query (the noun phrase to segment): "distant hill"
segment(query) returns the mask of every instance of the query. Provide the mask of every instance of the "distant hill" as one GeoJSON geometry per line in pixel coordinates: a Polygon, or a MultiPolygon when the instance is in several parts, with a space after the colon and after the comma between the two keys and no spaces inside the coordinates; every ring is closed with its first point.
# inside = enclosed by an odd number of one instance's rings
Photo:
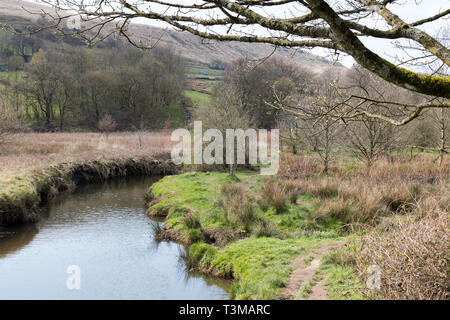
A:
{"type": "MultiPolygon", "coordinates": [[[[148,25],[140,24],[131,24],[128,33],[133,34],[136,39],[160,39],[158,45],[168,46],[182,56],[192,61],[202,63],[209,63],[215,59],[228,62],[240,57],[247,57],[253,59],[260,59],[265,57],[273,52],[273,46],[266,44],[255,44],[236,42],[207,42],[197,36],[185,32],[181,32],[173,30],[167,30],[148,25]]],[[[0,0],[0,24],[10,24],[17,28],[22,28],[31,22],[36,22],[41,16],[39,12],[52,10],[49,7],[21,0],[0,0]]],[[[333,65],[326,59],[309,53],[300,49],[295,50],[284,48],[278,48],[275,55],[283,56],[295,63],[315,70],[319,72],[323,71],[329,68],[340,68],[343,66],[337,65],[333,65]]]]}

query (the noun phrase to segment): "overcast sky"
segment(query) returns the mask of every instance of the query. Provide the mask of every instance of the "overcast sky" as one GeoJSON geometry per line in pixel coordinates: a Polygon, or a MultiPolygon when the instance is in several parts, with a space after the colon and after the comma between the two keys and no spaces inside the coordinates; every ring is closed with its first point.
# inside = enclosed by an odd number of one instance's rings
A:
{"type": "MultiPolygon", "coordinates": [[[[412,22],[424,18],[432,16],[439,12],[443,11],[450,8],[450,0],[400,0],[398,4],[388,6],[390,9],[406,22],[412,22]]],[[[407,56],[400,50],[395,48],[393,41],[385,40],[364,37],[360,39],[372,50],[383,57],[395,63],[395,56],[401,58],[407,56]]],[[[439,19],[439,20],[419,27],[431,35],[436,35],[439,31],[449,27],[450,19],[439,19]]],[[[272,15],[283,17],[288,17],[292,15],[285,6],[277,9],[273,7],[269,7],[264,11],[265,15],[272,15]]],[[[378,15],[374,14],[371,18],[364,21],[365,24],[382,29],[387,28],[386,24],[378,15]]],[[[329,55],[330,51],[319,48],[310,50],[312,53],[323,56],[329,55]]],[[[353,58],[346,56],[339,61],[349,67],[354,63],[353,58]]],[[[164,23],[153,21],[148,22],[140,18],[139,23],[148,23],[159,26],[164,26],[164,23]]],[[[182,2],[194,2],[198,3],[198,1],[192,1],[186,0],[182,2]]],[[[329,4],[333,3],[334,1],[327,0],[329,4]]],[[[171,2],[178,2],[175,0],[171,0],[171,2]]]]}
{"type": "MultiPolygon", "coordinates": [[[[412,22],[424,18],[432,16],[439,12],[443,11],[450,8],[450,0],[400,0],[398,4],[394,5],[390,5],[387,7],[395,13],[406,22],[412,22]]],[[[394,57],[397,56],[401,58],[407,56],[400,50],[395,48],[393,41],[362,37],[361,39],[367,47],[383,57],[393,62],[396,62],[394,57]]],[[[449,30],[450,19],[445,19],[442,18],[434,22],[425,24],[419,27],[431,35],[436,35],[440,30],[441,36],[446,27],[449,30]]],[[[257,12],[266,15],[273,15],[283,17],[292,17],[292,6],[284,7],[269,7],[263,11],[257,12]]],[[[382,29],[388,28],[385,23],[377,14],[373,14],[371,18],[363,20],[365,24],[382,29]]],[[[140,18],[135,20],[136,22],[163,27],[168,27],[165,23],[148,19],[140,18]]],[[[317,48],[310,50],[312,53],[323,56],[331,54],[326,50],[317,48]]],[[[350,57],[344,57],[339,61],[347,66],[351,66],[355,61],[350,57]]],[[[197,0],[182,0],[183,4],[194,3],[201,2],[197,0]]],[[[262,35],[266,32],[262,29],[256,29],[252,31],[262,35]]],[[[158,7],[153,4],[152,9],[158,12],[158,7]]],[[[303,12],[297,11],[294,15],[299,15],[303,12]]],[[[181,2],[174,0],[165,0],[171,2],[181,2]]],[[[327,0],[331,4],[336,1],[327,0]]],[[[39,2],[39,0],[31,0],[35,2],[39,2]]],[[[130,0],[131,2],[140,0],[130,0]]],[[[296,8],[301,8],[301,6],[296,6],[296,8]]],[[[450,37],[447,33],[446,38],[450,37]]]]}

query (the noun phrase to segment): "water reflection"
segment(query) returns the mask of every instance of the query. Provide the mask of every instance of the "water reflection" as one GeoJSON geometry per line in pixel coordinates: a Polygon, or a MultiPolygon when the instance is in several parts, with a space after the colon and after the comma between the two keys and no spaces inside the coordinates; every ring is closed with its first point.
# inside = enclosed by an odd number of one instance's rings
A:
{"type": "Polygon", "coordinates": [[[152,221],[147,218],[143,205],[143,197],[148,187],[155,179],[146,178],[113,181],[100,185],[86,186],[72,194],[65,194],[52,203],[44,212],[45,217],[39,223],[7,230],[10,234],[6,239],[0,239],[0,299],[206,299],[227,299],[227,282],[217,280],[194,273],[188,273],[183,266],[179,264],[179,253],[185,249],[176,243],[156,242],[153,236],[152,221]],[[69,265],[78,265],[81,270],[81,290],[68,290],[66,284],[67,276],[66,270],[69,265]]]}

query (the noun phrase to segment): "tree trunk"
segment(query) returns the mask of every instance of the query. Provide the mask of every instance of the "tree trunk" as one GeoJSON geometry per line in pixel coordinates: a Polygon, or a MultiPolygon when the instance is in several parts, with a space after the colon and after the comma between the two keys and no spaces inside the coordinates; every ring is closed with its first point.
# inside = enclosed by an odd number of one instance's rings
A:
{"type": "Polygon", "coordinates": [[[234,164],[230,164],[229,167],[229,175],[231,176],[235,176],[235,166],[234,164]]]}
{"type": "Polygon", "coordinates": [[[444,108],[441,108],[441,116],[440,121],[441,129],[441,144],[440,153],[439,164],[441,167],[443,160],[445,151],[446,143],[446,130],[445,115],[444,108]]]}

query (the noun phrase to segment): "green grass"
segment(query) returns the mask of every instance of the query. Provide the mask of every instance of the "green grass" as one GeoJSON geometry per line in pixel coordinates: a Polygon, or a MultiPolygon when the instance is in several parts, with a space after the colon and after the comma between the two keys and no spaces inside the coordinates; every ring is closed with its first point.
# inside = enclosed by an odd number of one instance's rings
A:
{"type": "MultiPolygon", "coordinates": [[[[160,202],[150,206],[149,211],[164,212],[168,214],[164,224],[166,228],[183,235],[191,245],[189,251],[189,267],[221,277],[235,279],[231,289],[232,297],[238,299],[279,299],[282,288],[286,285],[292,270],[291,262],[301,256],[308,263],[311,259],[311,250],[317,248],[323,243],[342,239],[338,230],[340,225],[336,220],[320,224],[314,223],[309,216],[318,208],[311,197],[304,195],[298,197],[299,204],[289,204],[286,212],[276,213],[274,209],[255,206],[259,221],[264,220],[275,227],[276,232],[270,237],[258,235],[256,225],[247,233],[236,236],[236,232],[239,228],[232,218],[226,217],[224,208],[218,204],[221,198],[221,186],[225,184],[240,183],[245,187],[247,195],[252,203],[256,204],[261,191],[268,179],[252,171],[238,171],[235,177],[231,177],[225,172],[191,172],[178,175],[165,177],[152,186],[150,199],[159,198],[160,202]],[[235,236],[223,243],[221,247],[205,243],[201,232],[206,229],[222,232],[231,229],[235,236]]],[[[340,282],[339,276],[344,277],[338,266],[327,265],[331,281],[340,282]]],[[[304,287],[305,293],[312,288],[304,287]]],[[[332,288],[341,287],[333,283],[332,288]]]]}
{"type": "Polygon", "coordinates": [[[10,80],[21,79],[21,78],[24,73],[23,71],[18,71],[16,72],[0,72],[0,79],[6,79],[10,80]]]}
{"type": "Polygon", "coordinates": [[[335,300],[359,300],[366,299],[361,294],[363,285],[357,277],[350,264],[342,260],[342,256],[347,254],[344,249],[337,249],[325,254],[321,261],[321,265],[318,272],[318,277],[326,277],[325,285],[327,289],[330,299],[335,300]]]}
{"type": "Polygon", "coordinates": [[[320,240],[303,237],[303,238],[282,240],[275,238],[250,238],[233,242],[224,248],[218,249],[210,245],[202,243],[193,244],[190,249],[190,254],[197,263],[200,269],[211,272],[219,276],[226,277],[232,276],[236,281],[232,286],[231,293],[234,299],[279,299],[282,288],[286,285],[290,274],[293,270],[291,263],[299,256],[307,253],[321,244],[320,240]]]}
{"type": "Polygon", "coordinates": [[[315,275],[304,284],[301,287],[295,298],[297,300],[307,300],[309,296],[312,292],[313,287],[317,284],[318,281],[320,281],[320,278],[318,273],[315,274],[315,275]]]}
{"type": "Polygon", "coordinates": [[[268,179],[252,171],[238,171],[235,177],[231,177],[225,172],[193,172],[172,176],[167,176],[152,186],[150,198],[158,198],[162,200],[148,209],[150,213],[168,214],[166,226],[178,232],[184,233],[188,230],[183,221],[183,217],[188,213],[198,214],[202,229],[207,228],[218,230],[229,228],[254,235],[258,233],[258,221],[263,222],[267,225],[272,226],[273,235],[281,239],[301,237],[306,236],[319,239],[333,239],[342,236],[342,224],[337,218],[330,218],[324,219],[319,222],[312,218],[317,207],[312,197],[305,195],[299,195],[298,200],[299,204],[288,204],[285,212],[277,213],[274,208],[257,205],[260,192],[268,179]],[[249,230],[242,230],[237,220],[225,214],[225,210],[220,204],[222,197],[220,190],[222,185],[241,181],[247,188],[246,195],[254,206],[255,219],[249,230]]]}
{"type": "Polygon", "coordinates": [[[184,93],[187,98],[191,100],[192,104],[195,106],[199,105],[200,106],[207,106],[211,104],[211,96],[207,94],[191,90],[185,90],[184,93]]]}
{"type": "MultiPolygon", "coordinates": [[[[352,268],[348,262],[346,262],[344,257],[349,255],[348,249],[339,248],[328,252],[322,257],[320,266],[313,276],[301,286],[296,296],[296,300],[306,300],[310,295],[315,285],[321,280],[325,279],[325,285],[329,298],[333,300],[361,300],[366,299],[361,294],[363,285],[359,279],[356,276],[352,268]]],[[[304,261],[309,261],[306,257],[304,261]]]]}
{"type": "Polygon", "coordinates": [[[225,172],[214,172],[208,173],[194,172],[182,174],[174,176],[167,176],[162,179],[152,186],[152,196],[158,198],[163,198],[163,200],[149,208],[150,211],[154,210],[157,212],[168,212],[168,218],[166,225],[177,230],[185,230],[183,219],[184,215],[188,212],[199,214],[200,221],[203,228],[208,227],[214,229],[218,229],[229,226],[220,208],[216,206],[214,200],[219,197],[220,185],[235,182],[236,178],[240,180],[248,178],[257,180],[257,176],[251,171],[238,171],[235,178],[230,176],[225,172]]]}

